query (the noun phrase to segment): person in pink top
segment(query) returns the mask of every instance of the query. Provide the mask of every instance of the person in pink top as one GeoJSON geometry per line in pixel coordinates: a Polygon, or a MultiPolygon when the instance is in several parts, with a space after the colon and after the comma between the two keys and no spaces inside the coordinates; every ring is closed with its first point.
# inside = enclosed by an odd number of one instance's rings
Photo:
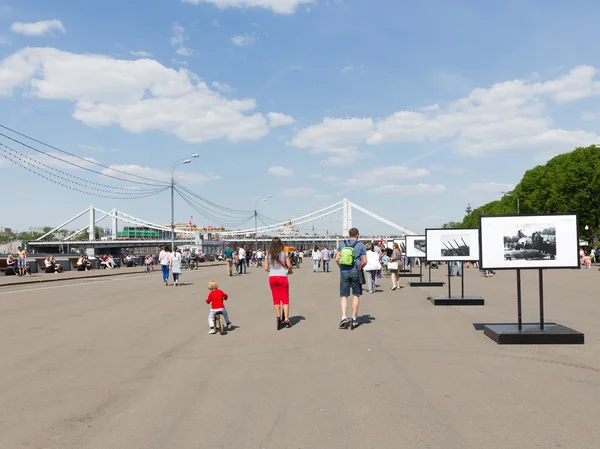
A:
{"type": "Polygon", "coordinates": [[[323,272],[329,272],[329,265],[331,254],[330,250],[328,248],[324,247],[321,252],[321,258],[323,262],[323,272]]]}

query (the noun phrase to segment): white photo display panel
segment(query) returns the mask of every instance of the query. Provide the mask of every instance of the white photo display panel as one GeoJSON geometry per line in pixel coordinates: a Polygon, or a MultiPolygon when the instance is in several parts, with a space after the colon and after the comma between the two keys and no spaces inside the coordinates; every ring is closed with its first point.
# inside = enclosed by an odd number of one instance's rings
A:
{"type": "Polygon", "coordinates": [[[536,216],[519,215],[515,216],[480,216],[480,269],[574,268],[579,268],[578,215],[550,215],[536,216]]]}
{"type": "Polygon", "coordinates": [[[411,235],[406,237],[406,253],[405,253],[407,257],[416,257],[420,258],[426,256],[426,239],[425,235],[411,235]]]}
{"type": "Polygon", "coordinates": [[[479,229],[426,229],[426,242],[427,240],[426,257],[427,261],[474,261],[479,260],[479,229]]]}

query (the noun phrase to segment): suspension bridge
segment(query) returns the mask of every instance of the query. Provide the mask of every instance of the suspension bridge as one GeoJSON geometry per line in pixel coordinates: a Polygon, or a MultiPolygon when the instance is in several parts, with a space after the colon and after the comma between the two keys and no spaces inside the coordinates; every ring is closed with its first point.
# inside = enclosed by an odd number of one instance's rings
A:
{"type": "MultiPolygon", "coordinates": [[[[221,252],[227,244],[239,244],[252,248],[265,246],[275,234],[288,244],[301,247],[318,243],[322,245],[333,246],[348,235],[349,229],[353,227],[353,210],[357,211],[399,232],[395,236],[415,235],[415,233],[400,225],[394,223],[346,199],[324,208],[292,219],[259,226],[255,218],[255,227],[237,230],[215,231],[208,228],[201,230],[178,226],[175,230],[175,243],[181,247],[195,247],[207,255],[221,252]],[[316,222],[340,212],[342,219],[341,234],[326,234],[300,235],[299,226],[316,222]]],[[[115,209],[105,211],[94,206],[90,206],[32,242],[28,242],[28,247],[38,252],[59,252],[72,247],[85,248],[88,253],[119,251],[123,248],[149,248],[170,245],[173,234],[170,226],[154,223],[115,209]],[[87,216],[87,220],[84,226],[65,235],[64,231],[74,223],[79,222],[87,216]],[[110,226],[103,228],[107,231],[103,237],[99,237],[96,230],[103,221],[110,220],[110,226]],[[126,229],[134,232],[119,232],[119,229],[126,229]]],[[[372,237],[386,238],[384,234],[372,237]]]]}

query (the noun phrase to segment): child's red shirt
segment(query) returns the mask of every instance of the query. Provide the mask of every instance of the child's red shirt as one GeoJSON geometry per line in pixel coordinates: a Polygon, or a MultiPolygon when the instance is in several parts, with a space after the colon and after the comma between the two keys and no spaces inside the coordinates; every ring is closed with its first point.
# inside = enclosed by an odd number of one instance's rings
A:
{"type": "Polygon", "coordinates": [[[211,309],[219,309],[224,308],[224,300],[228,300],[228,295],[221,290],[217,289],[211,291],[208,296],[206,300],[206,304],[211,304],[211,309]]]}

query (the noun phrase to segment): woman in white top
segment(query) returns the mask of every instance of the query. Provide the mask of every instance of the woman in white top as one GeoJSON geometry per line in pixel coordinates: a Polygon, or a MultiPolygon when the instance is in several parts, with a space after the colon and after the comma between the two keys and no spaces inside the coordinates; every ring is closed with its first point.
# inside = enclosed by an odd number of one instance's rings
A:
{"type": "Polygon", "coordinates": [[[269,282],[272,293],[274,308],[277,318],[277,329],[279,330],[282,326],[291,327],[291,323],[289,320],[289,291],[288,272],[291,268],[291,262],[289,256],[285,253],[283,243],[280,238],[273,238],[270,244],[264,264],[265,270],[269,272],[269,282]],[[281,306],[283,306],[283,320],[281,316],[281,306]]]}
{"type": "Polygon", "coordinates": [[[171,261],[170,266],[173,277],[175,287],[178,285],[178,280],[181,273],[182,255],[180,250],[176,249],[171,255],[170,260],[171,261]]]}
{"type": "Polygon", "coordinates": [[[163,277],[163,281],[165,286],[169,285],[168,284],[169,273],[170,259],[170,247],[166,246],[161,251],[159,255],[158,260],[161,266],[163,277]]]}
{"type": "Polygon", "coordinates": [[[370,293],[375,293],[376,289],[376,276],[377,272],[381,269],[381,264],[379,258],[379,254],[373,251],[373,246],[370,242],[366,246],[366,250],[367,263],[364,268],[365,275],[367,284],[367,288],[370,293]]]}
{"type": "Polygon", "coordinates": [[[312,253],[313,265],[313,269],[316,274],[318,272],[319,264],[322,254],[318,247],[316,245],[312,253]]]}

